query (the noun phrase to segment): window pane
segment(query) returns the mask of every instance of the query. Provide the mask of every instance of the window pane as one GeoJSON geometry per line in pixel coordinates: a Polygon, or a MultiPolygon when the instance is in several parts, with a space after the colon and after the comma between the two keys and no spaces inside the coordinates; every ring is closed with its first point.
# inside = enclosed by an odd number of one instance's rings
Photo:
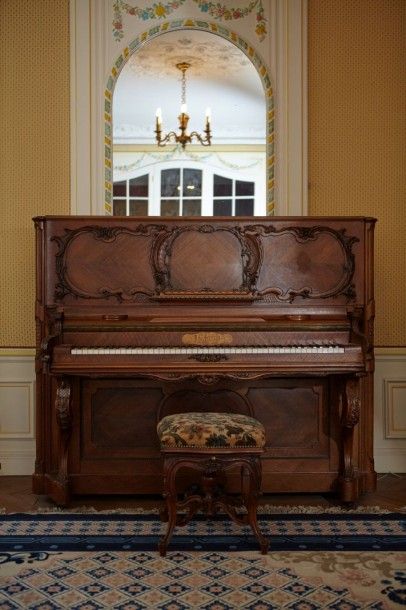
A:
{"type": "Polygon", "coordinates": [[[147,216],[148,214],[148,201],[146,200],[130,200],[129,205],[129,215],[132,216],[147,216]]]}
{"type": "Polygon", "coordinates": [[[116,216],[125,216],[126,214],[126,200],[114,199],[113,202],[113,215],[116,216]]]}
{"type": "Polygon", "coordinates": [[[129,193],[131,197],[148,197],[148,174],[129,180],[129,193]]]}
{"type": "Polygon", "coordinates": [[[195,197],[201,196],[202,184],[202,171],[197,169],[184,169],[183,178],[183,195],[191,197],[191,196],[195,197]]]}
{"type": "Polygon", "coordinates": [[[161,200],[161,215],[164,216],[179,216],[179,200],[163,200],[165,199],[161,200]]]}
{"type": "Polygon", "coordinates": [[[213,196],[232,196],[232,180],[218,175],[213,176],[214,181],[213,186],[213,196]]]}
{"type": "Polygon", "coordinates": [[[183,216],[197,216],[201,215],[201,201],[200,199],[194,200],[183,199],[183,216]]]}
{"type": "Polygon", "coordinates": [[[254,182],[242,181],[238,181],[237,179],[236,184],[236,196],[253,196],[254,194],[254,182]]]}
{"type": "Polygon", "coordinates": [[[253,216],[254,208],[254,200],[252,199],[238,199],[240,200],[236,200],[236,215],[239,216],[253,216]]]}
{"type": "Polygon", "coordinates": [[[117,182],[113,184],[113,196],[115,197],[120,196],[125,197],[126,195],[126,181],[120,181],[122,182],[117,182]]]}
{"type": "Polygon", "coordinates": [[[216,216],[231,216],[232,214],[232,200],[230,199],[224,199],[222,200],[214,200],[213,203],[213,215],[216,216]]]}
{"type": "Polygon", "coordinates": [[[167,170],[162,170],[161,175],[161,197],[178,197],[180,193],[180,169],[169,169],[167,170]]]}

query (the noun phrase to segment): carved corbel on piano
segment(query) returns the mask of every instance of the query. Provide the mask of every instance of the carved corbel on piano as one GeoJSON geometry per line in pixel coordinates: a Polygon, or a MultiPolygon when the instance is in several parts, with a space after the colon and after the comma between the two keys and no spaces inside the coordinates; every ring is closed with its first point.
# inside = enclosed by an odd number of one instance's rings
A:
{"type": "Polygon", "coordinates": [[[70,382],[66,377],[58,380],[55,399],[55,414],[60,436],[59,454],[58,458],[59,464],[57,477],[55,483],[56,491],[54,498],[57,503],[64,506],[69,503],[70,496],[68,471],[69,443],[71,435],[72,425],[71,398],[72,391],[70,382]]]}
{"type": "Polygon", "coordinates": [[[52,351],[56,341],[62,336],[63,318],[63,309],[55,306],[47,308],[47,315],[46,324],[47,332],[40,342],[40,346],[37,356],[38,367],[42,368],[43,373],[48,374],[50,365],[52,351]]]}
{"type": "Polygon", "coordinates": [[[342,459],[341,470],[338,481],[339,489],[339,497],[345,503],[354,503],[357,499],[359,495],[358,482],[358,476],[354,464],[353,446],[354,434],[354,428],[359,423],[361,402],[360,397],[360,378],[357,376],[346,380],[344,391],[342,396],[343,400],[341,417],[342,435],[341,441],[342,445],[342,459]]]}
{"type": "Polygon", "coordinates": [[[351,325],[352,340],[359,341],[363,351],[366,371],[372,373],[374,370],[374,335],[373,331],[375,312],[375,304],[372,299],[365,308],[358,307],[349,312],[349,316],[351,325]]]}

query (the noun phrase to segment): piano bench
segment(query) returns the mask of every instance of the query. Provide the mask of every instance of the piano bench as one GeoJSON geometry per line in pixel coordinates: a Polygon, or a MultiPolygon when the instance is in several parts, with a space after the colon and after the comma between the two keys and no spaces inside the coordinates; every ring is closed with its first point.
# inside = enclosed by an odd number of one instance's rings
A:
{"type": "Polygon", "coordinates": [[[261,492],[261,455],[264,451],[265,441],[265,430],[262,424],[254,418],[234,413],[209,413],[187,412],[166,416],[158,423],[157,432],[164,464],[164,486],[163,495],[167,506],[161,513],[161,519],[167,522],[167,529],[165,534],[160,540],[158,548],[161,556],[165,556],[168,545],[175,527],[186,525],[199,509],[208,516],[213,516],[219,511],[224,511],[238,525],[249,525],[259,543],[262,555],[267,553],[269,542],[260,532],[257,521],[257,512],[258,498],[261,492]],[[176,475],[181,468],[190,468],[200,472],[200,487],[196,486],[180,500],[176,484],[176,475]],[[220,483],[226,472],[236,467],[240,468],[241,495],[238,499],[224,492],[220,483]]]}

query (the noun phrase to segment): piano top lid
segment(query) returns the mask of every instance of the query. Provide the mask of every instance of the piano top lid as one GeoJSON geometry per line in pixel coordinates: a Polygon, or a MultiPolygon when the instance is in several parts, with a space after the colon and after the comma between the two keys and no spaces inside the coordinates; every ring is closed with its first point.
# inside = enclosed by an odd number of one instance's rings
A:
{"type": "Polygon", "coordinates": [[[188,320],[210,323],[248,322],[262,324],[269,322],[300,322],[317,323],[348,320],[354,312],[361,309],[350,306],[304,307],[283,306],[279,304],[273,307],[263,306],[240,305],[231,307],[223,304],[202,304],[190,306],[175,304],[161,312],[160,303],[134,307],[129,303],[123,304],[101,305],[90,309],[73,306],[58,306],[52,305],[46,309],[51,317],[59,317],[63,319],[114,322],[124,322],[135,321],[149,323],[177,322],[182,323],[188,320]]]}
{"type": "MultiPolygon", "coordinates": [[[[161,222],[166,223],[169,219],[173,222],[183,223],[210,222],[225,221],[231,224],[235,222],[245,222],[253,224],[260,222],[267,222],[271,224],[273,221],[280,222],[300,222],[306,224],[314,224],[315,221],[325,222],[338,221],[348,222],[349,221],[363,221],[376,223],[378,218],[366,216],[278,216],[245,216],[225,217],[219,216],[213,217],[193,216],[189,217],[185,216],[172,218],[157,216],[138,216],[133,218],[136,222],[144,223],[161,222]]],[[[78,221],[88,221],[94,224],[95,221],[111,223],[127,223],[131,217],[119,216],[93,215],[39,215],[32,218],[33,222],[39,222],[57,220],[57,221],[64,220],[70,221],[74,219],[78,221]]]]}

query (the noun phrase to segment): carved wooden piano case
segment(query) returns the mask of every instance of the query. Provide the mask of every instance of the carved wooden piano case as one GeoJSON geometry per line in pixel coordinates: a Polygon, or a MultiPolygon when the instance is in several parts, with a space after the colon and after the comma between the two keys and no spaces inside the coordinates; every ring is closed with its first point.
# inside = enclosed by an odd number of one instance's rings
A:
{"type": "Polygon", "coordinates": [[[263,460],[263,491],[268,492],[336,492],[343,502],[355,502],[361,492],[375,489],[372,434],[373,424],[373,241],[374,219],[357,217],[243,218],[142,218],[57,216],[35,218],[37,273],[36,308],[37,340],[36,366],[37,374],[37,457],[33,483],[34,493],[45,493],[61,504],[67,504],[72,494],[150,494],[162,491],[162,466],[156,434],[156,422],[166,414],[183,411],[230,411],[253,415],[265,424],[268,442],[263,460]]]}

